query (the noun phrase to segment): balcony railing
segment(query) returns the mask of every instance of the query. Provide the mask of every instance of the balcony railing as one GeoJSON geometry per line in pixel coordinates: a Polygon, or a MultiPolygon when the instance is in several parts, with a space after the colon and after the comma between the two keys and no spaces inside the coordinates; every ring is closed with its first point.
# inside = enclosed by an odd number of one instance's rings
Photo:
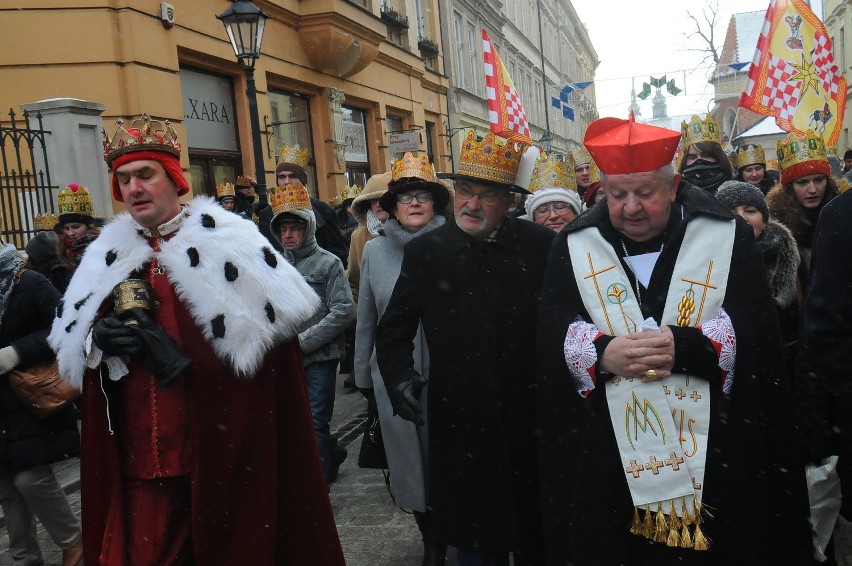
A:
{"type": "Polygon", "coordinates": [[[418,41],[418,48],[423,56],[432,57],[437,56],[439,52],[439,47],[437,43],[425,37],[420,37],[418,41]]]}
{"type": "Polygon", "coordinates": [[[389,26],[398,29],[407,29],[409,26],[408,17],[397,11],[387,4],[383,4],[380,10],[381,19],[389,26]]]}

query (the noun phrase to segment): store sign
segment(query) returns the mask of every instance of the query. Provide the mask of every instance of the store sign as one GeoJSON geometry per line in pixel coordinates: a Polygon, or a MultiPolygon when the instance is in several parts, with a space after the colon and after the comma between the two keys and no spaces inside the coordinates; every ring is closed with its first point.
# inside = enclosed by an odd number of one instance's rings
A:
{"type": "Polygon", "coordinates": [[[399,153],[412,152],[420,151],[421,145],[421,138],[419,132],[413,131],[415,132],[406,132],[392,133],[388,134],[388,142],[391,155],[399,153]]]}
{"type": "Polygon", "coordinates": [[[230,80],[223,77],[181,69],[180,74],[184,116],[187,133],[187,144],[189,148],[229,151],[238,151],[236,124],[234,115],[232,85],[230,80]]]}
{"type": "Polygon", "coordinates": [[[368,162],[368,154],[367,150],[365,129],[363,124],[356,123],[347,121],[343,121],[343,128],[345,139],[345,157],[346,161],[360,162],[364,163],[368,162]]]}

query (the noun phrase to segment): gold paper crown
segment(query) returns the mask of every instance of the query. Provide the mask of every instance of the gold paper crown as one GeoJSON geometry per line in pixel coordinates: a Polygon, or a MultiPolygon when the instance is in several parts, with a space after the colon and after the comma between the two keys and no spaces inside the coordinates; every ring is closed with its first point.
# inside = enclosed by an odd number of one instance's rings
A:
{"type": "Polygon", "coordinates": [[[349,198],[354,198],[358,196],[363,188],[356,185],[346,185],[343,191],[341,196],[341,200],[345,200],[349,198]]]}
{"type": "Polygon", "coordinates": [[[545,188],[561,188],[577,192],[576,179],[574,173],[574,162],[569,154],[564,162],[559,162],[553,154],[549,155],[542,153],[536,161],[535,167],[529,185],[528,190],[532,192],[545,188]]]}
{"type": "Polygon", "coordinates": [[[298,189],[289,183],[283,188],[275,187],[269,192],[268,197],[270,205],[272,209],[273,216],[286,212],[304,209],[312,209],[309,195],[307,189],[301,184],[298,189]]]}
{"type": "Polygon", "coordinates": [[[462,145],[459,165],[456,171],[457,174],[487,181],[510,185],[514,185],[521,159],[528,146],[522,144],[507,143],[489,132],[481,141],[477,141],[474,131],[469,130],[462,145]]]}
{"type": "Polygon", "coordinates": [[[403,157],[394,161],[392,165],[392,176],[391,181],[397,181],[404,178],[415,178],[430,182],[437,182],[437,179],[434,167],[429,161],[428,156],[424,153],[416,156],[411,152],[406,152],[403,157]]]}
{"type": "Polygon", "coordinates": [[[762,146],[750,144],[748,144],[737,149],[733,157],[733,164],[736,169],[739,169],[754,164],[766,164],[766,159],[765,152],[762,146]]]}
{"type": "Polygon", "coordinates": [[[343,199],[342,199],[341,195],[335,195],[331,197],[330,197],[328,201],[329,204],[333,207],[335,207],[341,203],[343,199]]]}
{"type": "Polygon", "coordinates": [[[812,130],[807,129],[805,137],[800,137],[791,132],[784,140],[777,141],[777,149],[778,159],[782,172],[786,169],[797,164],[809,161],[827,161],[827,157],[825,144],[821,137],[812,130]]]}
{"type": "Polygon", "coordinates": [[[242,175],[237,177],[236,182],[236,186],[249,187],[253,186],[257,182],[254,178],[250,176],[244,176],[242,175]]]}
{"type": "Polygon", "coordinates": [[[130,152],[150,150],[165,152],[180,158],[181,146],[178,140],[176,131],[173,129],[169,120],[162,121],[152,120],[146,113],[139,118],[132,121],[129,128],[124,127],[124,120],[119,118],[115,122],[118,127],[111,140],[105,130],[103,130],[104,139],[103,143],[105,160],[109,166],[115,158],[130,152]]]}
{"type": "Polygon", "coordinates": [[[53,230],[58,223],[58,219],[56,215],[51,213],[44,213],[46,214],[33,216],[33,227],[35,231],[48,231],[53,230]]]}
{"type": "Polygon", "coordinates": [[[593,163],[593,159],[588,151],[585,147],[581,147],[573,152],[572,156],[575,167],[580,165],[589,163],[593,163]]]}
{"type": "Polygon", "coordinates": [[[701,120],[698,115],[692,115],[689,122],[683,121],[681,126],[682,134],[680,145],[685,156],[687,149],[696,143],[705,142],[714,142],[721,145],[720,135],[718,125],[710,114],[707,114],[705,120],[701,120]]]}
{"type": "Polygon", "coordinates": [[[303,168],[307,167],[309,158],[309,152],[307,148],[303,149],[297,144],[293,146],[284,145],[280,153],[279,162],[293,163],[302,167],[303,168]]]}
{"type": "Polygon", "coordinates": [[[217,185],[216,193],[217,198],[227,197],[225,196],[235,197],[235,188],[233,184],[229,183],[225,183],[217,185]]]}
{"type": "Polygon", "coordinates": [[[58,212],[60,216],[66,214],[74,214],[92,217],[95,215],[91,198],[86,187],[79,185],[75,183],[71,183],[58,193],[58,212]]]}

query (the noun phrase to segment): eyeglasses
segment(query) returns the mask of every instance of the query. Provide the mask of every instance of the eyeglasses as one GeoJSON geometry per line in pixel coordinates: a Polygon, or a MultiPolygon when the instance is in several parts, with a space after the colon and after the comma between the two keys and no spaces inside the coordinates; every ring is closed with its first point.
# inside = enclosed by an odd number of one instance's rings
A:
{"type": "Polygon", "coordinates": [[[432,201],[433,197],[432,193],[427,191],[423,191],[415,194],[405,193],[401,193],[396,196],[397,201],[403,204],[408,204],[412,202],[415,198],[420,203],[424,203],[432,201]]]}
{"type": "Polygon", "coordinates": [[[551,209],[557,214],[561,214],[568,210],[573,210],[568,203],[560,202],[553,202],[538,206],[534,211],[535,216],[544,216],[550,213],[551,209]]]}
{"type": "Polygon", "coordinates": [[[456,197],[463,201],[468,201],[478,196],[482,204],[491,205],[498,203],[503,195],[501,191],[494,189],[488,189],[477,193],[472,190],[466,185],[456,186],[455,193],[456,197]]]}

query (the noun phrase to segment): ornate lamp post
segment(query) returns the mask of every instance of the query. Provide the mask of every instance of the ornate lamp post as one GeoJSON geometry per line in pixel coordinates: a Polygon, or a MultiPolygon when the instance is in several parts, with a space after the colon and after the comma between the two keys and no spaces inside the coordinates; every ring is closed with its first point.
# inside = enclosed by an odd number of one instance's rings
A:
{"type": "Polygon", "coordinates": [[[245,71],[247,80],[247,89],[246,93],[248,98],[252,133],[252,141],[256,171],[257,187],[256,191],[261,205],[266,204],[266,186],[259,117],[257,106],[257,96],[254,75],[255,62],[260,57],[265,21],[270,17],[248,0],[233,0],[232,4],[223,12],[215,17],[223,22],[238,61],[245,71]]]}

